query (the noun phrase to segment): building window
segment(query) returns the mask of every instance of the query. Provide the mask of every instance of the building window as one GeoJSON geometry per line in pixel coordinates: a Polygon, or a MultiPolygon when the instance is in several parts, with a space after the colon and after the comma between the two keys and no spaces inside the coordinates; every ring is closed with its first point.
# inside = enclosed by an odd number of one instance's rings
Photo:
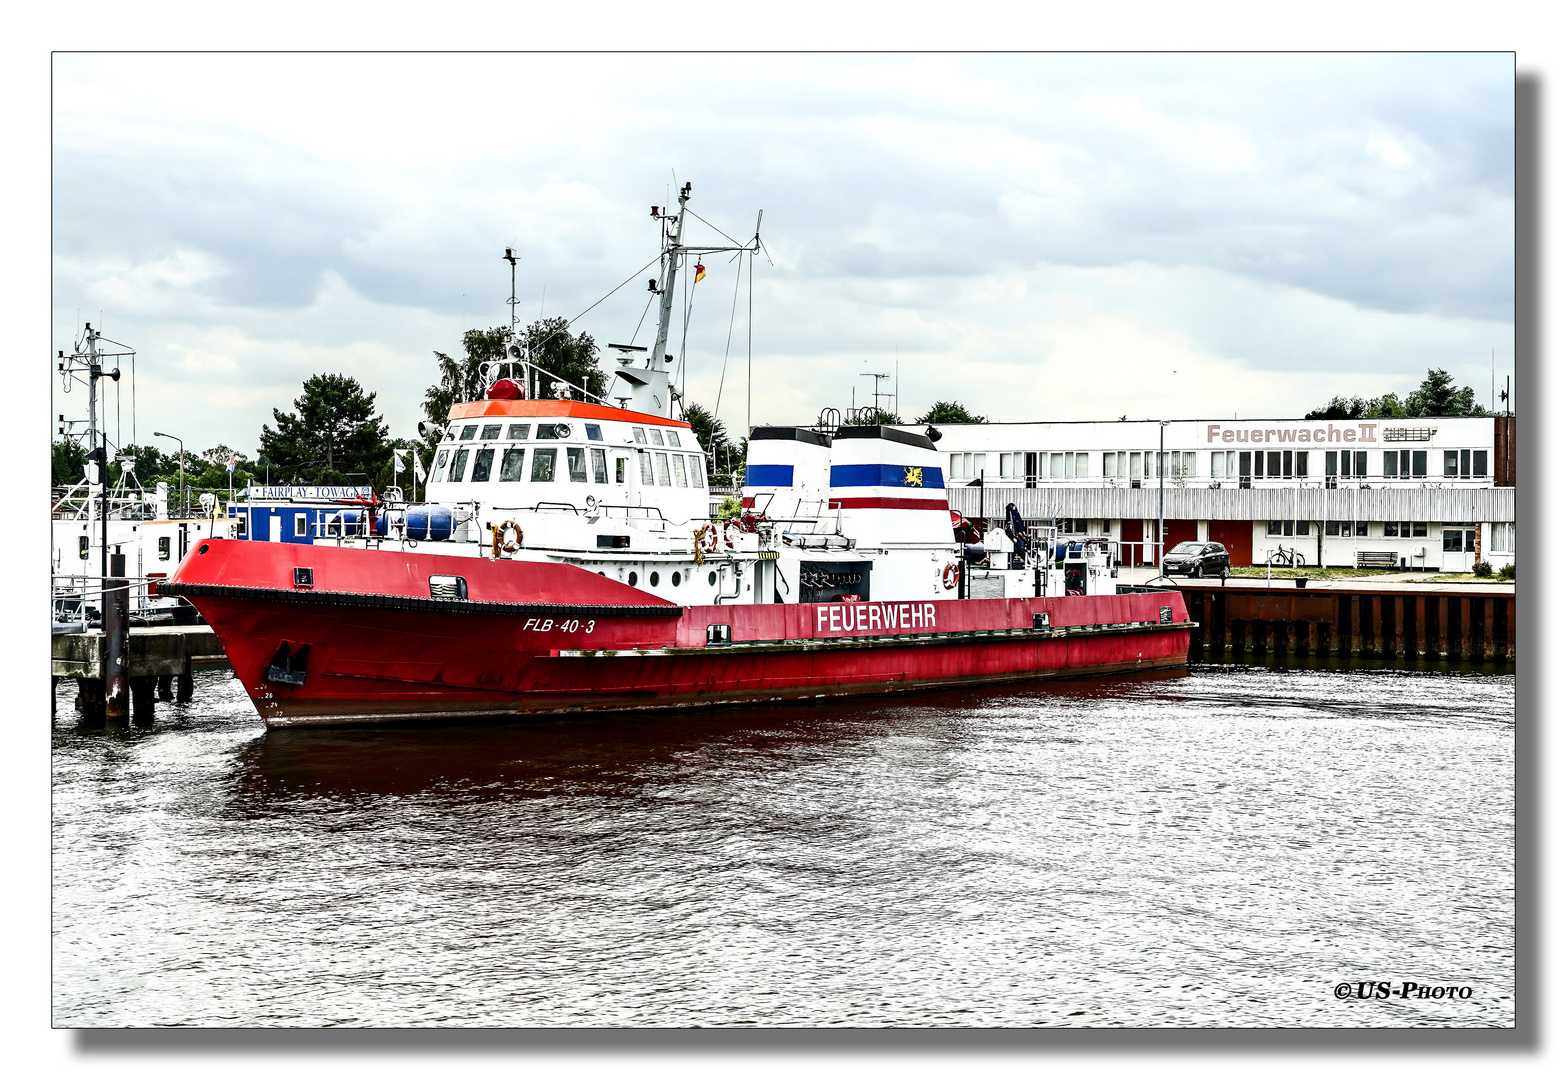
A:
{"type": "Polygon", "coordinates": [[[1424,450],[1414,450],[1411,455],[1412,462],[1411,469],[1412,476],[1416,478],[1424,478],[1427,474],[1427,456],[1428,452],[1424,450]]]}
{"type": "Polygon", "coordinates": [[[555,478],[555,467],[557,450],[552,449],[535,449],[533,456],[531,478],[532,482],[553,482],[555,478]]]}
{"type": "Polygon", "coordinates": [[[1399,453],[1395,450],[1385,450],[1383,453],[1383,474],[1384,478],[1395,478],[1398,473],[1398,463],[1399,453]]]}
{"type": "Polygon", "coordinates": [[[1065,475],[1064,454],[1057,452],[1050,454],[1050,477],[1053,479],[1062,479],[1065,475]]]}
{"type": "Polygon", "coordinates": [[[1089,462],[1090,456],[1088,452],[1078,452],[1076,455],[1076,461],[1077,467],[1076,471],[1079,478],[1087,478],[1090,474],[1090,466],[1089,462]]]}
{"type": "Polygon", "coordinates": [[[1129,470],[1128,474],[1131,487],[1140,487],[1143,474],[1143,464],[1141,452],[1129,452],[1129,470]]]}
{"type": "Polygon", "coordinates": [[[1454,478],[1458,477],[1459,459],[1459,455],[1457,450],[1448,450],[1444,452],[1444,476],[1454,478]]]}
{"type": "Polygon", "coordinates": [[[1367,537],[1369,534],[1369,521],[1359,520],[1354,523],[1355,531],[1355,536],[1360,537],[1367,537]]]}
{"type": "Polygon", "coordinates": [[[1411,522],[1412,528],[1412,537],[1427,537],[1427,523],[1422,521],[1411,522]]]}
{"type": "Polygon", "coordinates": [[[1506,523],[1497,522],[1491,524],[1491,542],[1490,546],[1492,551],[1511,554],[1515,552],[1515,524],[1510,522],[1506,523]]]}
{"type": "Polygon", "coordinates": [[[1366,477],[1368,474],[1368,451],[1355,451],[1353,456],[1354,470],[1355,477],[1366,477]]]}
{"type": "Polygon", "coordinates": [[[1488,452],[1484,450],[1475,450],[1473,453],[1473,475],[1476,477],[1483,477],[1487,475],[1488,465],[1488,452]]]}
{"type": "Polygon", "coordinates": [[[1338,536],[1340,533],[1340,522],[1336,520],[1332,520],[1324,522],[1324,536],[1338,536]]]}
{"type": "Polygon", "coordinates": [[[1384,522],[1384,527],[1383,536],[1396,538],[1399,534],[1399,523],[1395,521],[1384,522]]]}
{"type": "Polygon", "coordinates": [[[1283,522],[1279,520],[1271,520],[1267,522],[1267,535],[1271,537],[1283,535],[1283,522]]]}
{"type": "Polygon", "coordinates": [[[1309,520],[1296,520],[1296,527],[1295,531],[1297,536],[1309,536],[1311,532],[1311,524],[1309,520]]]}

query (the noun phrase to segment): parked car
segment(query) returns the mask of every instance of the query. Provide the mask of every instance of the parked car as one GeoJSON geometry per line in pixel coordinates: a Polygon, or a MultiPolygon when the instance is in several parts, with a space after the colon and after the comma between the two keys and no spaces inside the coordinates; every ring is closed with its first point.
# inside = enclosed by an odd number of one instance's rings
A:
{"type": "Polygon", "coordinates": [[[1213,542],[1185,541],[1174,546],[1164,555],[1163,572],[1168,575],[1178,573],[1197,578],[1208,576],[1217,576],[1222,580],[1228,578],[1230,571],[1230,559],[1227,551],[1221,544],[1213,542]]]}

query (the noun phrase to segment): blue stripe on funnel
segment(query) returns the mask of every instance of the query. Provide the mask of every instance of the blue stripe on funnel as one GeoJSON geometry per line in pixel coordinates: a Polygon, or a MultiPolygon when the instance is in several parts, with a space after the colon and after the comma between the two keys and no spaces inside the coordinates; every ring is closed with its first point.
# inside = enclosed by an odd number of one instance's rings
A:
{"type": "Polygon", "coordinates": [[[794,466],[773,464],[747,465],[743,486],[752,487],[756,486],[775,487],[793,487],[794,466]]]}
{"type": "Polygon", "coordinates": [[[940,468],[933,466],[921,467],[916,470],[916,477],[912,479],[909,474],[914,467],[882,463],[872,464],[836,465],[831,467],[830,482],[832,487],[860,487],[943,488],[944,482],[940,468]]]}

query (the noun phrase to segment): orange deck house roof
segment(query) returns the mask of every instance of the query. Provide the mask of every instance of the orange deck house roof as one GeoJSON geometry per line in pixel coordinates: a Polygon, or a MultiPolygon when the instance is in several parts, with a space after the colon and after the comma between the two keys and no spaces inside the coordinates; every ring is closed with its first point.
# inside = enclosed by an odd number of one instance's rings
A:
{"type": "Polygon", "coordinates": [[[506,400],[502,399],[460,403],[450,407],[448,420],[482,417],[543,417],[562,416],[578,418],[627,421],[640,424],[690,428],[691,424],[668,418],[590,403],[571,400],[506,400]]]}

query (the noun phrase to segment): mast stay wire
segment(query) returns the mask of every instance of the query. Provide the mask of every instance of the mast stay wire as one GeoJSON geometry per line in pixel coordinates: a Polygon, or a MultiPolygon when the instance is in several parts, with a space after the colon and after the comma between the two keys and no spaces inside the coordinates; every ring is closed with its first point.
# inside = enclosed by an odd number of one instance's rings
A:
{"type": "Polygon", "coordinates": [[[644,311],[630,340],[631,345],[635,343],[636,336],[640,331],[640,327],[644,323],[646,315],[650,309],[652,302],[656,295],[650,292],[648,302],[645,306],[644,311]]]}
{"type": "Polygon", "coordinates": [[[735,316],[737,309],[738,290],[743,266],[737,264],[737,274],[731,313],[731,317],[721,372],[720,382],[715,402],[714,415],[716,421],[721,402],[727,367],[727,359],[729,354],[735,316]]]}

